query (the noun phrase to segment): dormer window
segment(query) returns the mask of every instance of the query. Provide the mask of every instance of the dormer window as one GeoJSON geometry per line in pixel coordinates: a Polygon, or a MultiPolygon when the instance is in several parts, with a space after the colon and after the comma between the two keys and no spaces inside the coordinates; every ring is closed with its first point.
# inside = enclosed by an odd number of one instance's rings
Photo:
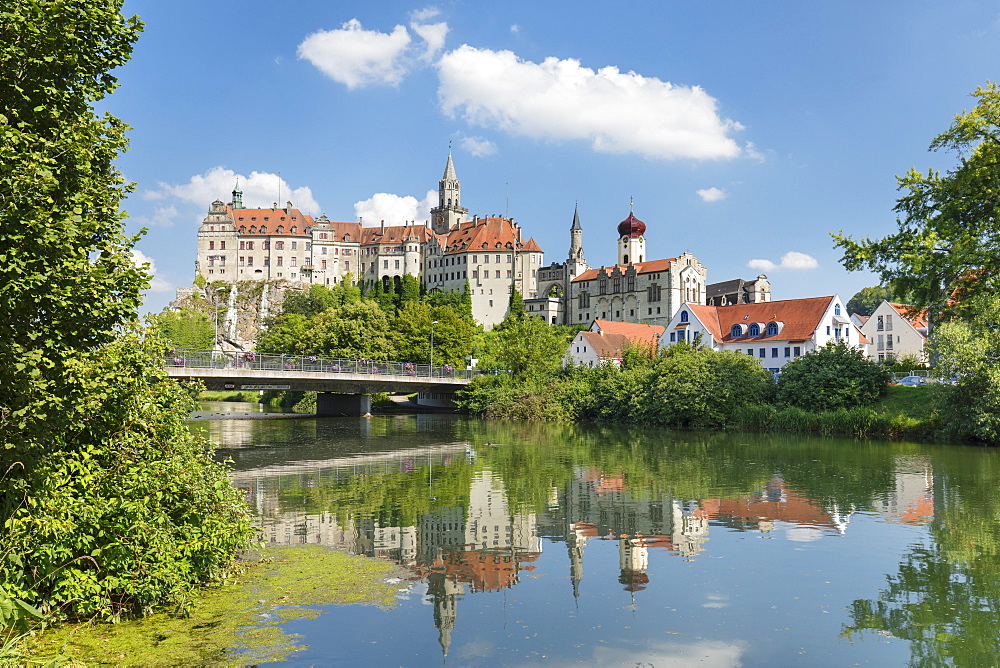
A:
{"type": "Polygon", "coordinates": [[[246,231],[246,227],[244,226],[240,226],[239,228],[239,232],[240,234],[244,234],[246,231]]]}
{"type": "Polygon", "coordinates": [[[296,234],[297,232],[297,226],[295,226],[293,225],[290,230],[291,235],[292,234],[296,234]]]}
{"type": "Polygon", "coordinates": [[[782,328],[783,323],[776,321],[772,321],[768,323],[766,328],[767,336],[777,336],[782,328]]]}
{"type": "Polygon", "coordinates": [[[749,327],[748,335],[751,337],[756,337],[760,336],[761,330],[759,323],[752,323],[749,327]]]}
{"type": "Polygon", "coordinates": [[[284,227],[280,225],[279,225],[276,230],[278,234],[283,234],[284,232],[284,227]]]}
{"type": "Polygon", "coordinates": [[[734,324],[731,328],[731,338],[739,338],[743,337],[745,325],[739,324],[734,324]]]}
{"type": "Polygon", "coordinates": [[[265,226],[261,226],[260,229],[260,233],[262,234],[266,234],[267,232],[267,227],[265,226]]]}
{"type": "Polygon", "coordinates": [[[686,310],[681,312],[680,317],[680,321],[681,323],[685,323],[689,322],[689,316],[687,311],[686,310]]]}

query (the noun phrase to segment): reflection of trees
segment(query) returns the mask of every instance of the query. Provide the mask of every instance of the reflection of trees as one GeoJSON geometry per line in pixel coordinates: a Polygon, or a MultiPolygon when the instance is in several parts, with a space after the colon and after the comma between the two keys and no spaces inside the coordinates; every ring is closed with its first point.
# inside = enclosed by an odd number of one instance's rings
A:
{"type": "Polygon", "coordinates": [[[876,631],[911,641],[911,665],[922,666],[957,665],[981,666],[996,665],[1000,656],[1000,553],[998,549],[998,531],[1000,527],[1000,502],[996,487],[1000,466],[996,456],[956,448],[954,455],[935,461],[935,518],[931,525],[931,542],[912,549],[875,600],[856,600],[851,609],[853,624],[845,629],[844,636],[855,637],[866,631],[876,631]]]}

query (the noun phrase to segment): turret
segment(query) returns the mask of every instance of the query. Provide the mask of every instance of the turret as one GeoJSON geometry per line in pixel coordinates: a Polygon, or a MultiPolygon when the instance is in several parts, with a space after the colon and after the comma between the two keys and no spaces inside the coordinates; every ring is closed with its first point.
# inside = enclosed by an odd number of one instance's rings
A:
{"type": "Polygon", "coordinates": [[[432,227],[435,233],[445,234],[453,228],[463,222],[468,213],[467,209],[461,207],[460,200],[460,182],[457,177],[453,162],[451,151],[449,150],[446,166],[443,175],[439,182],[439,205],[431,210],[432,222],[432,227]]]}

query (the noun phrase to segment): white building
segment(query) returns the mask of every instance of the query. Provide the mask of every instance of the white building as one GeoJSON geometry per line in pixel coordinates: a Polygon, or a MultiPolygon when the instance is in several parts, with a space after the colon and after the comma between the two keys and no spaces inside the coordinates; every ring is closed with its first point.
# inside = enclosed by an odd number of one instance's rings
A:
{"type": "Polygon", "coordinates": [[[710,306],[688,303],[683,304],[660,337],[660,345],[664,347],[678,343],[698,341],[714,350],[725,350],[743,353],[755,357],[763,367],[773,371],[779,370],[789,361],[807,353],[817,350],[831,341],[842,341],[863,351],[867,340],[846,314],[846,308],[838,295],[822,297],[786,300],[728,306],[710,306]]]}
{"type": "Polygon", "coordinates": [[[634,346],[645,346],[654,351],[658,345],[659,339],[665,329],[663,326],[602,320],[594,320],[589,330],[579,332],[570,343],[565,357],[566,363],[576,366],[596,367],[606,364],[611,364],[618,367],[622,361],[625,351],[634,346]]]}
{"type": "Polygon", "coordinates": [[[859,326],[861,331],[867,337],[866,353],[868,358],[874,361],[880,361],[905,357],[918,358],[922,363],[927,361],[925,349],[928,331],[927,313],[924,311],[912,317],[907,316],[912,307],[902,304],[895,304],[884,300],[869,317],[851,314],[852,321],[859,326]]]}

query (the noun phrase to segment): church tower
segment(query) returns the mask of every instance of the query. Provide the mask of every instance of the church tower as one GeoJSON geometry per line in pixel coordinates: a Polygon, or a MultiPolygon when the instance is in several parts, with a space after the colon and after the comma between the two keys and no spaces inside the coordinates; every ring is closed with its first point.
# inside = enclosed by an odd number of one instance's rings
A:
{"type": "Polygon", "coordinates": [[[457,178],[450,150],[442,179],[439,182],[439,205],[431,210],[432,228],[436,234],[445,234],[454,227],[465,221],[468,211],[460,205],[460,182],[457,178]]]}
{"type": "Polygon", "coordinates": [[[238,180],[237,178],[235,189],[232,192],[232,200],[234,209],[243,209],[242,194],[243,194],[239,187],[238,180]]]}
{"type": "Polygon", "coordinates": [[[573,221],[570,229],[571,241],[567,263],[567,279],[571,280],[585,271],[589,268],[585,261],[582,240],[582,229],[577,206],[574,211],[573,221]]]}
{"type": "Polygon", "coordinates": [[[645,261],[645,243],[644,234],[647,226],[642,221],[635,217],[634,213],[630,210],[629,216],[618,225],[618,265],[626,265],[645,261]]]}

